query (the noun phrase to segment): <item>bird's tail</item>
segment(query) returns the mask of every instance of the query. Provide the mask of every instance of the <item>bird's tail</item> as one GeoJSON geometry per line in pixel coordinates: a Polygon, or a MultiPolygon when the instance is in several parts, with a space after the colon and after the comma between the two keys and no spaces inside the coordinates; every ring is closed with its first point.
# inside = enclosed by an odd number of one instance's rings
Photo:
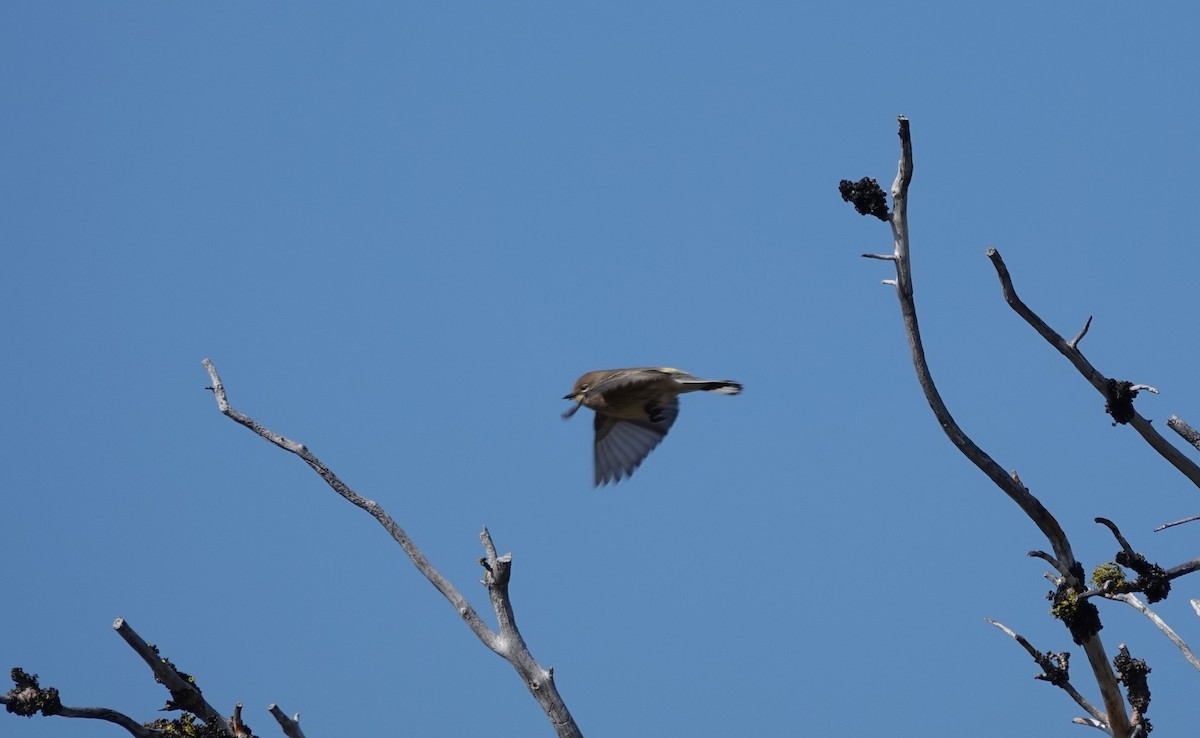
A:
{"type": "Polygon", "coordinates": [[[696,378],[694,379],[678,379],[679,383],[686,386],[688,391],[707,391],[733,395],[740,394],[743,390],[743,385],[737,382],[730,380],[705,380],[696,378]]]}

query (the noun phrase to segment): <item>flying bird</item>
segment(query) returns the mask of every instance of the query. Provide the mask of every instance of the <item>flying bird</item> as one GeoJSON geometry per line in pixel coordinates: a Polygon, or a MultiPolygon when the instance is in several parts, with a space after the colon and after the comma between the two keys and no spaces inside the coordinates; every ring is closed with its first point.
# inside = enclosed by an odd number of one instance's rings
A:
{"type": "Polygon", "coordinates": [[[657,447],[675,422],[679,411],[679,395],[690,392],[705,391],[736,395],[744,388],[736,381],[702,379],[677,369],[662,367],[647,367],[593,371],[586,373],[577,380],[572,391],[563,397],[577,403],[562,416],[569,420],[582,405],[594,410],[594,485],[600,486],[629,477],[653,449],[657,447]]]}

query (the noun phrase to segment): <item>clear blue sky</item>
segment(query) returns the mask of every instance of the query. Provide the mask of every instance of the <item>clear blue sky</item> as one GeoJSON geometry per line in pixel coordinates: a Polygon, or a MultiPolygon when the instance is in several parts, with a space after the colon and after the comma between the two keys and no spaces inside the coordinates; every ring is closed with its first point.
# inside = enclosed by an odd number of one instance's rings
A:
{"type": "MultiPolygon", "coordinates": [[[[522,630],[588,736],[1079,735],[1075,708],[984,616],[1000,619],[1046,649],[1074,651],[1077,686],[1095,696],[1080,653],[1046,613],[1044,564],[1023,554],[1045,545],[1032,524],[952,448],[932,419],[913,377],[887,264],[858,256],[892,248],[887,225],[857,216],[837,195],[839,178],[895,177],[897,113],[911,118],[917,159],[910,209],[918,302],[934,374],[961,425],[1057,513],[1088,568],[1117,550],[1093,516],[1117,519],[1133,543],[1167,566],[1196,555],[1195,527],[1151,535],[1153,525],[1200,511],[1200,498],[1128,428],[1111,428],[1101,398],[1004,305],[984,248],[999,247],[1027,301],[1064,334],[1096,316],[1083,348],[1102,372],[1161,388],[1137,406],[1161,425],[1172,412],[1200,423],[1195,313],[1199,11],[1192,5],[995,3],[988,7],[879,3],[52,3],[9,1],[0,8],[0,199],[4,492],[8,606],[0,608],[0,666],[34,670],[72,705],[106,705],[148,721],[167,696],[109,626],[120,615],[199,682],[222,710],[241,700],[258,735],[277,735],[265,705],[300,713],[309,738],[355,735],[553,735],[509,665],[485,650],[372,519],[335,496],[301,463],[218,415],[200,359],[213,358],[238,409],[310,447],[359,492],[382,503],[482,611],[478,533],[485,523],[516,562],[513,592],[522,630]],[[562,396],[587,369],[650,364],[745,382],[744,396],[688,396],[673,433],[629,482],[592,490],[589,412],[562,423],[562,396]]],[[[1106,602],[1104,637],[1152,661],[1153,721],[1169,734],[1197,723],[1196,674],[1139,615],[1106,602]]],[[[122,735],[114,726],[0,716],[0,734],[20,738],[122,735]]],[[[1197,582],[1184,580],[1160,612],[1199,647],[1200,627],[1187,604],[1197,582]]]]}

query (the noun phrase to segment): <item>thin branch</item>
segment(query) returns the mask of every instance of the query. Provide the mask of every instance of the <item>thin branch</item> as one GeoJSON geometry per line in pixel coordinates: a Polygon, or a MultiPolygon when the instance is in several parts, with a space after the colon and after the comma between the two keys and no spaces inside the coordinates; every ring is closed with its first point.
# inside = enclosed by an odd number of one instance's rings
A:
{"type": "Polygon", "coordinates": [[[1180,649],[1184,656],[1196,669],[1200,671],[1200,662],[1185,642],[1155,613],[1133,593],[1122,593],[1124,594],[1104,595],[1109,599],[1122,601],[1135,608],[1144,615],[1180,649]]]}
{"type": "Polygon", "coordinates": [[[17,688],[6,694],[0,692],[0,703],[9,711],[22,716],[31,716],[39,711],[46,716],[53,716],[101,720],[115,724],[124,729],[135,738],[162,738],[163,733],[155,729],[148,728],[132,718],[112,709],[96,707],[73,707],[61,705],[43,710],[27,705],[29,701],[37,699],[39,690],[28,688],[23,689],[17,688]]]}
{"type": "Polygon", "coordinates": [[[489,628],[470,604],[445,577],[436,570],[406,533],[377,502],[360,496],[340,479],[303,445],[271,431],[230,406],[224,387],[213,363],[205,358],[202,363],[208,372],[212,383],[211,387],[221,413],[277,446],[298,456],[311,468],[338,494],[376,519],[400,546],[416,567],[450,603],[484,645],[508,661],[518,672],[536,701],[540,704],[561,738],[582,738],[580,732],[555,686],[551,670],[543,669],[534,659],[516,630],[507,585],[511,570],[511,555],[496,557],[486,529],[483,534],[485,548],[489,555],[488,565],[494,568],[485,581],[501,627],[499,635],[489,628]],[[509,629],[505,630],[505,619],[509,619],[509,629]]]}
{"type": "Polygon", "coordinates": [[[1094,519],[1096,523],[1101,524],[1108,528],[1124,551],[1128,556],[1135,557],[1138,555],[1121,533],[1118,527],[1111,520],[1102,517],[1098,517],[1094,519]]]}
{"type": "Polygon", "coordinates": [[[1032,646],[1027,639],[999,622],[989,618],[984,619],[1017,641],[1028,653],[1044,672],[1036,678],[1050,683],[1062,689],[1100,725],[1092,725],[1112,734],[1108,729],[1105,715],[1071,685],[1067,668],[1067,653],[1055,655],[1049,652],[1042,652],[1032,646]]]}
{"type": "MultiPolygon", "coordinates": [[[[1064,579],[1074,579],[1074,575],[1070,570],[1069,566],[1065,565],[1057,559],[1048,553],[1040,550],[1028,551],[1026,555],[1033,558],[1039,558],[1049,563],[1055,570],[1059,572],[1060,576],[1055,583],[1060,585],[1064,579]]],[[[1053,579],[1048,576],[1047,579],[1053,579]]]]}
{"type": "Polygon", "coordinates": [[[87,707],[77,708],[64,706],[57,714],[62,717],[75,718],[96,719],[113,723],[123,728],[136,738],[161,738],[162,732],[151,728],[147,728],[131,718],[119,712],[106,708],[87,707]]]}
{"type": "MultiPolygon", "coordinates": [[[[989,248],[986,252],[998,274],[1006,302],[1049,343],[1073,364],[1081,374],[1105,399],[1109,400],[1108,378],[1095,369],[1076,347],[1069,344],[1021,300],[1016,293],[1011,276],[999,252],[994,248],[989,248]]],[[[1152,448],[1188,478],[1196,486],[1200,487],[1200,467],[1164,438],[1147,420],[1134,410],[1129,422],[1152,448]]]]}
{"type": "Polygon", "coordinates": [[[1091,718],[1076,717],[1072,719],[1072,723],[1085,726],[1099,729],[1110,735],[1112,734],[1104,722],[1091,718]]]}
{"type": "Polygon", "coordinates": [[[892,188],[893,208],[890,220],[895,240],[897,291],[915,369],[928,403],[942,428],[953,444],[1015,502],[1041,530],[1052,546],[1055,557],[1069,567],[1075,560],[1066,536],[1056,520],[1025,486],[1011,476],[965,434],[951,415],[935,385],[924,353],[913,295],[907,219],[907,191],[913,172],[912,151],[909,122],[901,116],[900,127],[902,154],[896,179],[892,188]]]}
{"type": "MultiPolygon", "coordinates": [[[[907,219],[907,196],[914,169],[909,120],[901,116],[898,121],[902,152],[896,178],[892,187],[893,208],[890,218],[895,244],[896,289],[917,377],[930,407],[943,430],[956,447],[1018,505],[1042,532],[1050,544],[1069,585],[1077,592],[1084,592],[1087,588],[1075,572],[1082,571],[1075,558],[1065,533],[1054,517],[1024,485],[1010,475],[963,432],[951,415],[935,385],[924,354],[913,296],[909,233],[907,219]]],[[[1082,638],[1082,643],[1103,698],[1108,722],[1117,738],[1127,738],[1131,731],[1122,696],[1101,640],[1094,634],[1082,638]]]]}
{"type": "Polygon", "coordinates": [[[1084,325],[1079,332],[1067,345],[1074,350],[1086,335],[1089,329],[1093,319],[1093,316],[1089,316],[1084,325]]]}
{"type": "Polygon", "coordinates": [[[1160,525],[1154,529],[1154,532],[1158,532],[1176,526],[1200,520],[1200,515],[1193,515],[1188,517],[1160,525]]]}

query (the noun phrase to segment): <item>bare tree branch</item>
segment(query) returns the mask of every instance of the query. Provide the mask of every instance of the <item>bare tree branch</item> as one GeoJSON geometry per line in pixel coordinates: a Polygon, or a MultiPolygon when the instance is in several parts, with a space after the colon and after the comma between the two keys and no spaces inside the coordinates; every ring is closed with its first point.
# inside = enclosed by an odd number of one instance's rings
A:
{"type": "Polygon", "coordinates": [[[1200,433],[1186,422],[1174,415],[1172,415],[1167,422],[1168,426],[1193,446],[1200,450],[1200,433]]]}
{"type": "MultiPolygon", "coordinates": [[[[237,734],[222,715],[205,700],[192,677],[181,672],[154,647],[148,644],[120,617],[113,622],[113,628],[149,666],[158,682],[164,685],[172,695],[162,710],[185,711],[185,721],[191,721],[193,715],[230,738],[240,738],[250,733],[237,734]]],[[[108,708],[63,706],[59,701],[57,690],[39,688],[36,675],[31,676],[16,667],[11,675],[18,686],[7,695],[0,695],[0,704],[5,704],[11,712],[27,715],[40,711],[43,715],[104,720],[119,725],[136,738],[158,738],[167,734],[164,730],[144,725],[121,713],[108,708]]],[[[240,703],[235,714],[240,714],[240,703]]]]}
{"type": "Polygon", "coordinates": [[[1171,568],[1167,570],[1166,574],[1169,579],[1174,579],[1194,572],[1200,570],[1200,558],[1197,558],[1171,568]]]}
{"type": "Polygon", "coordinates": [[[1086,335],[1089,329],[1093,319],[1093,316],[1089,316],[1084,325],[1076,336],[1067,345],[1074,350],[1086,335]]]}
{"type": "MultiPolygon", "coordinates": [[[[890,218],[895,246],[896,290],[918,380],[933,413],[952,443],[1020,507],[1042,532],[1050,544],[1067,584],[1074,592],[1081,593],[1087,589],[1083,581],[1083,570],[1076,560],[1064,531],[1052,515],[1019,480],[1010,475],[964,433],[950,414],[934,383],[924,354],[913,296],[911,262],[909,256],[910,245],[907,221],[907,196],[914,169],[909,121],[901,115],[899,125],[902,153],[892,191],[893,206],[890,218]]],[[[1126,738],[1132,733],[1122,696],[1102,642],[1095,633],[1077,632],[1073,629],[1072,635],[1086,653],[1104,701],[1107,722],[1116,738],[1126,738]]]]}
{"type": "Polygon", "coordinates": [[[1105,715],[1077,691],[1069,681],[1069,654],[1065,652],[1058,654],[1040,651],[1031,645],[1027,639],[992,618],[984,618],[990,623],[1017,641],[1029,654],[1042,670],[1042,674],[1034,678],[1048,682],[1062,689],[1099,724],[1094,726],[1111,733],[1108,729],[1105,715]]]}
{"type": "Polygon", "coordinates": [[[1200,515],[1193,515],[1184,518],[1157,526],[1154,530],[1154,532],[1160,532],[1169,528],[1188,523],[1200,520],[1200,515]]]}
{"type": "MultiPolygon", "coordinates": [[[[999,252],[994,248],[989,248],[986,252],[998,274],[1006,302],[1049,343],[1071,362],[1086,380],[1107,400],[1111,400],[1109,379],[1095,369],[1075,346],[1066,342],[1020,299],[1015,290],[1011,276],[999,252]]],[[[1147,442],[1153,448],[1197,486],[1200,487],[1200,466],[1186,457],[1180,450],[1171,444],[1143,417],[1134,410],[1129,422],[1147,442]]],[[[1132,387],[1141,387],[1157,393],[1155,389],[1140,384],[1132,387]]]]}
{"type": "Polygon", "coordinates": [[[364,498],[351,489],[302,444],[275,433],[230,406],[224,387],[213,363],[207,358],[202,362],[209,374],[214,394],[221,413],[279,447],[298,456],[307,464],[338,494],[376,519],[407,554],[414,565],[450,603],[484,645],[508,661],[520,675],[527,688],[545,712],[560,738],[582,738],[581,734],[555,686],[553,672],[540,666],[532,656],[516,628],[508,590],[508,583],[511,572],[511,554],[497,556],[486,528],[481,535],[487,556],[484,560],[488,573],[484,578],[499,623],[500,633],[493,632],[483,621],[470,604],[444,576],[434,568],[404,530],[375,501],[364,498]]]}
{"type": "Polygon", "coordinates": [[[1110,599],[1125,602],[1136,609],[1144,615],[1180,649],[1184,656],[1196,669],[1200,671],[1200,661],[1193,653],[1188,645],[1155,613],[1133,593],[1125,593],[1121,594],[1109,594],[1104,596],[1110,599]]]}
{"type": "Polygon", "coordinates": [[[272,704],[268,709],[270,713],[277,721],[288,738],[306,738],[299,725],[299,712],[290,718],[276,705],[272,704]]]}
{"type": "Polygon", "coordinates": [[[94,707],[72,707],[63,705],[59,702],[57,689],[51,688],[42,688],[38,682],[38,676],[27,674],[19,668],[11,670],[15,687],[6,694],[0,694],[0,705],[4,705],[7,711],[26,717],[39,713],[47,717],[52,716],[100,720],[113,723],[124,729],[135,738],[162,738],[163,732],[145,726],[124,714],[108,708],[94,707]]]}
{"type": "Polygon", "coordinates": [[[117,618],[112,626],[126,642],[147,664],[153,672],[156,679],[168,689],[172,697],[164,709],[188,711],[194,714],[208,724],[220,727],[227,735],[232,735],[231,729],[224,716],[204,699],[199,689],[189,677],[181,674],[171,662],[160,655],[157,649],[146,643],[128,624],[123,618],[117,618]]]}
{"type": "Polygon", "coordinates": [[[1108,528],[1114,536],[1124,552],[1130,556],[1137,556],[1136,552],[1130,545],[1118,528],[1111,520],[1102,517],[1098,517],[1094,519],[1096,523],[1101,524],[1108,528]]]}

